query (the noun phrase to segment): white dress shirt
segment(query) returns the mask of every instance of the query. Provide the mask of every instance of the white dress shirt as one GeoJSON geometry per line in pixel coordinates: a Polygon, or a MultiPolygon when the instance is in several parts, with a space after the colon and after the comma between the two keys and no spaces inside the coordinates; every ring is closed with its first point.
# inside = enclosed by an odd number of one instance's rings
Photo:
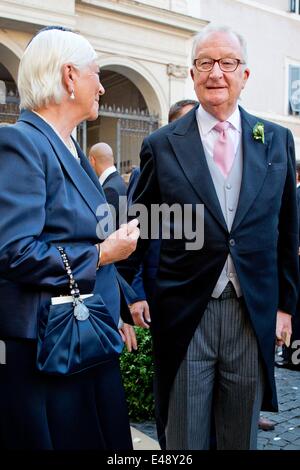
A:
{"type": "Polygon", "coordinates": [[[107,168],[107,169],[102,172],[99,178],[99,181],[102,186],[108,176],[118,170],[117,169],[114,165],[107,168]]]}

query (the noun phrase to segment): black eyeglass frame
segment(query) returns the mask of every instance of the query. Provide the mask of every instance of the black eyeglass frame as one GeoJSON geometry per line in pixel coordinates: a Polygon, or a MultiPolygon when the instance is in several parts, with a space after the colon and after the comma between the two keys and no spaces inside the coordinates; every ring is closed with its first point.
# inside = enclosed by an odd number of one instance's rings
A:
{"type": "Polygon", "coordinates": [[[244,62],[240,59],[230,57],[226,57],[218,59],[206,58],[208,59],[212,61],[213,61],[211,68],[207,70],[200,70],[197,66],[197,61],[201,60],[206,59],[205,57],[203,58],[197,58],[193,60],[193,64],[196,69],[200,72],[211,72],[211,69],[212,71],[216,62],[217,62],[219,67],[222,72],[229,73],[236,71],[239,65],[241,64],[245,64],[247,62],[244,62]],[[220,61],[228,60],[228,59],[236,61],[236,65],[234,69],[232,70],[225,70],[223,69],[221,63],[220,65],[220,61]]]}

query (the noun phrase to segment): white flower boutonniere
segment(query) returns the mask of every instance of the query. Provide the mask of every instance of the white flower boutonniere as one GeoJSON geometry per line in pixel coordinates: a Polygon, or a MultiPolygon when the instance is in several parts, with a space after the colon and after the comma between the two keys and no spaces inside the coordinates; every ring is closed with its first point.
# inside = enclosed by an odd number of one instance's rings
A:
{"type": "Polygon", "coordinates": [[[253,136],[255,140],[259,140],[263,143],[265,142],[264,133],[264,124],[260,122],[257,122],[254,127],[253,130],[253,136]]]}

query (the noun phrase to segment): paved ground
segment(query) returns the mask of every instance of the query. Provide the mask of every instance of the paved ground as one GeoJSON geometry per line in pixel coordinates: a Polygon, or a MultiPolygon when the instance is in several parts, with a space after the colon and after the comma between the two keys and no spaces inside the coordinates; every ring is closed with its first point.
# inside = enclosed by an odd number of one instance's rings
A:
{"type": "Polygon", "coordinates": [[[292,371],[285,369],[281,369],[275,368],[275,374],[278,394],[279,406],[279,413],[262,413],[263,416],[268,418],[276,423],[275,431],[259,431],[258,444],[258,449],[269,450],[300,450],[300,371],[292,371]]]}
{"type": "MultiPolygon", "coordinates": [[[[131,427],[132,440],[133,442],[134,450],[160,450],[160,447],[157,441],[157,437],[156,435],[154,423],[150,423],[149,428],[153,429],[152,430],[151,433],[151,437],[150,438],[150,433],[148,430],[147,434],[144,432],[142,432],[135,427],[131,427]]],[[[143,430],[145,431],[145,425],[143,425],[143,430]]]]}
{"type": "MultiPolygon", "coordinates": [[[[262,413],[262,416],[269,418],[276,424],[274,431],[264,431],[260,430],[258,436],[258,449],[263,450],[300,450],[300,371],[293,371],[275,368],[275,373],[278,395],[280,413],[262,413]]],[[[137,449],[158,449],[157,438],[154,422],[147,422],[145,423],[132,423],[135,432],[134,437],[137,439],[133,446],[137,449]]]]}

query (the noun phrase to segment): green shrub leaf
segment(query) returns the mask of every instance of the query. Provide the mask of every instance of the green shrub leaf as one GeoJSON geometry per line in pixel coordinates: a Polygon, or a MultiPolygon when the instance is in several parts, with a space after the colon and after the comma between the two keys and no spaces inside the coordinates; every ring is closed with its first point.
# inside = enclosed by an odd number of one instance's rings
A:
{"type": "Polygon", "coordinates": [[[135,421],[154,420],[154,414],[153,381],[154,371],[152,345],[151,335],[149,330],[135,327],[135,329],[138,345],[138,349],[135,353],[130,353],[124,348],[120,358],[120,364],[124,387],[128,406],[129,416],[131,420],[135,421]]]}

